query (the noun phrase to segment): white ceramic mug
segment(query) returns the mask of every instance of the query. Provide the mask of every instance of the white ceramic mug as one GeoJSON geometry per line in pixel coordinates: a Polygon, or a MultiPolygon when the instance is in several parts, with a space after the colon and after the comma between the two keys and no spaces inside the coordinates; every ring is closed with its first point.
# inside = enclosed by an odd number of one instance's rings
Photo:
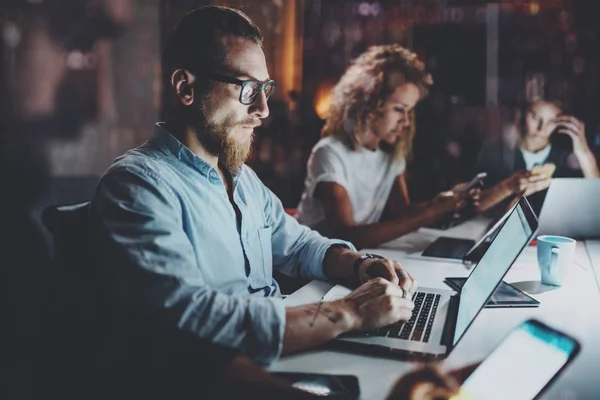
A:
{"type": "Polygon", "coordinates": [[[546,285],[561,286],[564,280],[567,270],[573,261],[576,247],[576,240],[566,237],[550,235],[544,235],[537,238],[537,254],[538,264],[540,268],[541,276],[541,282],[546,285]]]}

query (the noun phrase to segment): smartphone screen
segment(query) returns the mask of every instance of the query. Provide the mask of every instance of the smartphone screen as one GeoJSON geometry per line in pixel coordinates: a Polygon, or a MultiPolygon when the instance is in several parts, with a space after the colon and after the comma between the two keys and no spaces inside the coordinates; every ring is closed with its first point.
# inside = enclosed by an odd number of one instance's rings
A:
{"type": "Polygon", "coordinates": [[[283,372],[276,372],[272,374],[289,382],[298,389],[306,391],[319,396],[342,396],[349,399],[357,399],[360,394],[358,380],[355,376],[349,375],[334,375],[307,373],[283,372]]]}
{"type": "Polygon", "coordinates": [[[484,172],[480,172],[482,173],[479,173],[460,190],[465,193],[477,186],[483,183],[483,179],[488,175],[484,172]]]}
{"type": "Polygon", "coordinates": [[[456,400],[473,399],[502,400],[529,400],[535,398],[561,370],[579,351],[579,343],[574,339],[535,320],[529,320],[513,330],[476,369],[463,384],[458,395],[451,399],[456,400]]]}

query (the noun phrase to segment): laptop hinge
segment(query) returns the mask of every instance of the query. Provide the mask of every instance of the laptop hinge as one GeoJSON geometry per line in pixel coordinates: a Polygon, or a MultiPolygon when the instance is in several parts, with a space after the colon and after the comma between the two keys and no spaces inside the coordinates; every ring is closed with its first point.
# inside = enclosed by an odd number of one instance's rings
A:
{"type": "Polygon", "coordinates": [[[458,308],[460,300],[460,294],[456,294],[451,296],[447,315],[443,330],[440,344],[446,346],[448,354],[452,348],[456,325],[457,320],[458,308]]]}

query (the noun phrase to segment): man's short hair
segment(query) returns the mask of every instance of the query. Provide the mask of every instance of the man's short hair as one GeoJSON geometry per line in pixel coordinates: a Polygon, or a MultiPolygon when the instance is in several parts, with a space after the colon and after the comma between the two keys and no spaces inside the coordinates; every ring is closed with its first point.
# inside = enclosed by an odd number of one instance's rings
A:
{"type": "Polygon", "coordinates": [[[170,84],[171,76],[174,70],[181,68],[189,70],[195,75],[200,84],[208,81],[209,74],[219,67],[225,58],[224,48],[218,40],[225,36],[237,36],[247,38],[262,47],[263,38],[259,28],[247,15],[240,11],[232,8],[219,6],[206,6],[189,11],[180,21],[168,41],[162,57],[163,78],[166,85],[170,84]]]}

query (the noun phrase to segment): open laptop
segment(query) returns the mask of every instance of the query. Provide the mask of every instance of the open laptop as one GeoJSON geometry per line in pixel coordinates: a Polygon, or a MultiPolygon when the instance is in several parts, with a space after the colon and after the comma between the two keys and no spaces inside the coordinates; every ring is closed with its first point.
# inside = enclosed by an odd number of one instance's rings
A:
{"type": "MultiPolygon", "coordinates": [[[[480,261],[474,268],[459,293],[450,290],[427,288],[421,288],[414,295],[413,299],[415,306],[411,319],[405,323],[398,323],[370,332],[354,332],[340,336],[331,342],[334,347],[355,351],[421,359],[438,359],[446,357],[464,335],[468,328],[494,292],[511,266],[524,248],[528,245],[537,229],[537,219],[526,199],[522,197],[509,215],[480,261]]],[[[348,293],[349,289],[339,285],[333,287],[323,300],[334,300],[348,293]]]]}
{"type": "Polygon", "coordinates": [[[493,223],[489,229],[482,235],[478,241],[470,239],[448,237],[444,236],[439,237],[426,247],[420,256],[427,258],[439,258],[456,260],[468,264],[474,264],[479,261],[500,230],[501,226],[511,213],[514,207],[511,207],[503,216],[493,223]]]}
{"type": "Polygon", "coordinates": [[[539,235],[549,234],[565,236],[577,239],[582,238],[600,238],[600,178],[591,179],[585,178],[554,178],[551,183],[542,206],[539,218],[539,235]]]}

